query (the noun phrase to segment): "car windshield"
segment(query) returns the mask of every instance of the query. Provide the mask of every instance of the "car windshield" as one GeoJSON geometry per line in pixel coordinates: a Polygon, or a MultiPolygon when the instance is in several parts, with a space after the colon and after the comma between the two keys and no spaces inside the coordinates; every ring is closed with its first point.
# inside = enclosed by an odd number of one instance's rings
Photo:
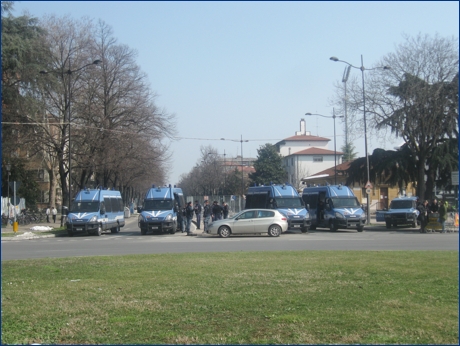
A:
{"type": "Polygon", "coordinates": [[[278,197],[279,198],[275,198],[277,208],[304,208],[303,200],[299,197],[286,198],[282,198],[278,197]]]}
{"type": "Polygon", "coordinates": [[[390,205],[390,209],[408,209],[412,208],[413,202],[410,200],[393,200],[390,205]]]}
{"type": "Polygon", "coordinates": [[[70,212],[76,213],[89,212],[95,212],[99,211],[99,202],[97,201],[74,201],[70,210],[70,212]]]}
{"type": "Polygon", "coordinates": [[[171,200],[161,200],[149,199],[144,201],[143,210],[171,210],[173,206],[173,201],[171,200]]]}
{"type": "Polygon", "coordinates": [[[359,208],[361,207],[356,197],[331,197],[334,208],[359,208]]]}

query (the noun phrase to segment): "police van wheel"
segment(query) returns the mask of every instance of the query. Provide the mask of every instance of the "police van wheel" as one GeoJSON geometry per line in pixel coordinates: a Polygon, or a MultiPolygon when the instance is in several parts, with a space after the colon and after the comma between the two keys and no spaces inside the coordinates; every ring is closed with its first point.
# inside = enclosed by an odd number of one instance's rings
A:
{"type": "Polygon", "coordinates": [[[67,231],[69,237],[73,237],[73,232],[71,231],[67,231]]]}
{"type": "Polygon", "coordinates": [[[312,226],[314,225],[310,226],[310,230],[316,230],[316,226],[312,226]]]}
{"type": "Polygon", "coordinates": [[[175,234],[176,233],[176,229],[174,226],[170,231],[169,229],[169,234],[175,234]]]}
{"type": "Polygon", "coordinates": [[[363,232],[364,228],[365,227],[358,227],[357,230],[359,232],[363,232]]]}
{"type": "Polygon", "coordinates": [[[301,230],[302,233],[308,233],[308,227],[303,227],[301,230]]]}
{"type": "Polygon", "coordinates": [[[111,233],[119,233],[120,231],[120,227],[118,224],[117,226],[111,229],[111,233]]]}
{"type": "Polygon", "coordinates": [[[220,237],[225,238],[229,237],[230,233],[231,235],[231,229],[226,226],[221,226],[218,231],[218,235],[219,233],[220,237]]]}
{"type": "Polygon", "coordinates": [[[101,236],[102,232],[102,230],[100,226],[99,226],[95,232],[94,235],[99,236],[101,236]]]}
{"type": "Polygon", "coordinates": [[[412,223],[411,227],[412,225],[412,228],[416,228],[416,223],[414,223],[416,222],[412,223]]]}
{"type": "Polygon", "coordinates": [[[391,223],[390,222],[386,222],[386,227],[387,229],[391,229],[391,223]]]}
{"type": "Polygon", "coordinates": [[[335,226],[333,221],[332,220],[329,224],[330,231],[337,231],[337,227],[335,226]]]}
{"type": "Polygon", "coordinates": [[[146,235],[147,231],[146,233],[146,230],[141,228],[141,235],[146,235]]]}

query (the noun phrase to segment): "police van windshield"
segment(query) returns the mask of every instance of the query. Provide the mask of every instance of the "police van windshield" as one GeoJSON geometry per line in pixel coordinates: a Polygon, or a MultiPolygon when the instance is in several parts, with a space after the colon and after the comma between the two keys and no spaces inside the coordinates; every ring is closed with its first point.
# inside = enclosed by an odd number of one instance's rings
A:
{"type": "Polygon", "coordinates": [[[390,205],[390,209],[409,209],[413,207],[413,201],[411,200],[393,200],[390,205]]]}
{"type": "Polygon", "coordinates": [[[161,200],[149,199],[144,201],[143,210],[171,210],[173,207],[173,201],[171,200],[161,200]]]}
{"type": "Polygon", "coordinates": [[[279,208],[304,208],[303,200],[299,197],[287,198],[279,198],[279,197],[275,199],[276,205],[279,208]]]}
{"type": "Polygon", "coordinates": [[[99,202],[97,201],[74,201],[70,210],[70,212],[76,213],[87,212],[98,212],[99,210],[99,202]]]}
{"type": "Polygon", "coordinates": [[[337,208],[359,208],[361,207],[356,197],[332,197],[331,199],[334,207],[337,208]]]}

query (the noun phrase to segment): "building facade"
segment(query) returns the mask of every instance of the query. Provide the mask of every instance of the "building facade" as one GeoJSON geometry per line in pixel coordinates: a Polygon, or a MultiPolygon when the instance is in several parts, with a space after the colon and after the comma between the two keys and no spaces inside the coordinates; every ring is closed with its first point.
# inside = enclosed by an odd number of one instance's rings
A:
{"type": "Polygon", "coordinates": [[[297,188],[301,188],[302,179],[313,175],[328,168],[341,164],[343,152],[329,150],[328,146],[330,139],[311,135],[310,131],[306,131],[306,124],[304,119],[300,120],[300,131],[296,132],[294,136],[282,140],[275,144],[277,150],[283,158],[283,164],[288,174],[288,182],[297,188]]]}

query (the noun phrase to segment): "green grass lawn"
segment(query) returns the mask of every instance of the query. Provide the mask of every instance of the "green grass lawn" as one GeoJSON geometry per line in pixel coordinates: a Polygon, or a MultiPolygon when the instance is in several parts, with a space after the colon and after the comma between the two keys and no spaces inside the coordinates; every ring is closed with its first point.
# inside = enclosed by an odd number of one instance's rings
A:
{"type": "Polygon", "coordinates": [[[286,252],[261,252],[173,254],[2,261],[2,344],[12,344],[325,344],[458,344],[458,251],[292,251],[286,252]]]}

